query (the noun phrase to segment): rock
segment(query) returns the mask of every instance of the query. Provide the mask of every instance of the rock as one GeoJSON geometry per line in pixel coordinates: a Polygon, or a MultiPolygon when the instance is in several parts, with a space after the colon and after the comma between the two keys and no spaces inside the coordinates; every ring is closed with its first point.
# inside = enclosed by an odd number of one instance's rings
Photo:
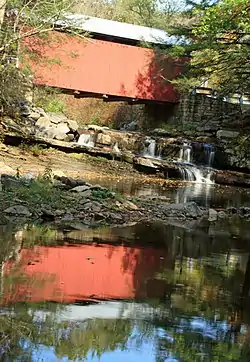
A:
{"type": "Polygon", "coordinates": [[[46,129],[51,128],[52,126],[52,125],[49,118],[45,116],[43,116],[39,118],[36,122],[36,126],[43,130],[46,129]]]}
{"type": "Polygon", "coordinates": [[[102,206],[98,203],[94,202],[96,203],[93,202],[91,206],[91,210],[95,213],[99,213],[101,210],[102,206]]]}
{"type": "Polygon", "coordinates": [[[153,135],[162,137],[166,137],[170,135],[177,135],[179,133],[177,129],[173,129],[167,130],[159,128],[158,129],[154,129],[152,132],[153,135]]]}
{"type": "Polygon", "coordinates": [[[46,113],[43,108],[39,107],[33,107],[32,111],[36,113],[39,113],[41,117],[42,116],[46,116],[46,113]]]}
{"type": "Polygon", "coordinates": [[[118,224],[122,224],[124,221],[124,217],[123,219],[122,215],[113,213],[110,213],[107,217],[106,219],[110,222],[113,222],[118,224]]]}
{"type": "Polygon", "coordinates": [[[156,173],[158,169],[159,168],[155,165],[153,163],[150,159],[145,158],[141,157],[136,157],[134,160],[134,164],[135,168],[139,170],[140,171],[150,173],[156,173]]]}
{"type": "Polygon", "coordinates": [[[190,203],[185,203],[171,204],[163,205],[161,208],[163,212],[166,217],[187,218],[193,218],[195,219],[204,216],[206,213],[206,211],[202,209],[194,202],[188,202],[190,203]]]}
{"type": "Polygon", "coordinates": [[[97,125],[89,124],[91,125],[89,125],[86,127],[88,130],[101,131],[106,129],[107,130],[110,128],[106,127],[105,127],[97,125]]]}
{"type": "Polygon", "coordinates": [[[16,215],[21,216],[28,217],[32,216],[32,214],[28,209],[28,208],[22,205],[17,205],[15,206],[14,206],[7,208],[4,212],[11,215],[16,215]]]}
{"type": "Polygon", "coordinates": [[[213,175],[215,183],[220,184],[239,186],[246,187],[250,187],[250,175],[233,171],[227,171],[215,170],[213,175]]]}
{"type": "Polygon", "coordinates": [[[65,173],[61,170],[54,170],[53,169],[52,174],[55,179],[57,179],[57,178],[61,181],[59,178],[62,177],[60,178],[65,177],[66,177],[65,173]]]}
{"type": "Polygon", "coordinates": [[[128,209],[132,211],[137,210],[138,210],[138,206],[136,205],[130,201],[128,200],[126,200],[123,202],[123,206],[128,209]]]}
{"type": "Polygon", "coordinates": [[[62,114],[60,114],[53,112],[47,112],[47,115],[52,123],[57,124],[61,123],[62,122],[68,121],[66,116],[62,114]]]}
{"type": "Polygon", "coordinates": [[[83,186],[77,186],[71,189],[70,191],[73,192],[83,192],[90,189],[89,188],[89,187],[85,185],[81,185],[83,186]]]}
{"type": "Polygon", "coordinates": [[[1,183],[4,190],[7,190],[16,189],[22,186],[21,180],[15,179],[15,178],[5,174],[2,174],[1,177],[1,183]]]}
{"type": "Polygon", "coordinates": [[[22,175],[22,179],[27,180],[28,181],[36,179],[35,178],[35,176],[34,175],[30,173],[27,173],[22,175]]]}
{"type": "Polygon", "coordinates": [[[228,214],[233,214],[233,215],[237,214],[237,209],[234,207],[228,207],[226,210],[228,214]]]}
{"type": "Polygon", "coordinates": [[[112,139],[110,135],[102,133],[98,133],[97,137],[96,142],[103,145],[110,146],[112,143],[112,139]]]}
{"type": "Polygon", "coordinates": [[[130,124],[124,125],[123,129],[129,131],[134,131],[138,129],[138,124],[137,120],[134,120],[129,123],[130,124]]]}
{"type": "Polygon", "coordinates": [[[80,209],[89,210],[92,208],[92,202],[88,199],[87,198],[87,202],[83,204],[81,203],[82,204],[82,208],[80,209]]]}
{"type": "Polygon", "coordinates": [[[14,120],[10,119],[5,119],[2,123],[2,125],[8,129],[10,131],[19,132],[17,133],[22,133],[23,130],[22,129],[19,124],[17,124],[14,120]]]}
{"type": "Polygon", "coordinates": [[[139,157],[135,159],[135,163],[139,165],[144,166],[151,168],[157,168],[150,159],[145,158],[141,157],[139,157]]]}
{"type": "Polygon", "coordinates": [[[217,220],[218,216],[218,214],[216,210],[210,208],[208,214],[208,221],[212,222],[217,220]]]}
{"type": "Polygon", "coordinates": [[[79,195],[82,197],[86,198],[92,196],[92,193],[90,189],[87,190],[82,192],[79,192],[79,195]]]}
{"type": "Polygon", "coordinates": [[[94,218],[95,221],[99,221],[104,220],[106,219],[106,215],[105,215],[101,213],[95,213],[94,218]]]}
{"type": "Polygon", "coordinates": [[[58,140],[66,140],[67,138],[67,133],[71,132],[70,131],[70,130],[66,123],[60,123],[54,128],[53,129],[54,134],[54,138],[58,140]]]}
{"type": "Polygon", "coordinates": [[[59,217],[65,214],[65,212],[66,211],[57,209],[56,211],[55,209],[54,215],[57,217],[59,217]]]}
{"type": "Polygon", "coordinates": [[[55,175],[54,178],[60,181],[64,184],[70,187],[71,188],[78,186],[85,185],[89,186],[89,184],[84,181],[85,180],[79,179],[75,179],[71,177],[68,177],[64,175],[63,176],[59,175],[55,175]]]}
{"type": "Polygon", "coordinates": [[[23,104],[20,109],[20,115],[25,117],[30,115],[31,113],[30,107],[27,105],[23,104]]]}
{"type": "Polygon", "coordinates": [[[71,131],[75,132],[77,131],[79,127],[77,122],[73,120],[67,120],[67,124],[71,131]]]}
{"type": "Polygon", "coordinates": [[[74,216],[70,213],[69,212],[67,213],[63,216],[61,220],[64,221],[72,221],[74,218],[74,216]]]}
{"type": "Polygon", "coordinates": [[[108,189],[97,184],[96,185],[92,185],[91,184],[90,189],[93,190],[108,191],[108,189]]]}
{"type": "Polygon", "coordinates": [[[217,130],[216,137],[220,139],[225,138],[230,139],[235,138],[239,136],[239,132],[235,131],[225,130],[219,130],[218,132],[217,130]]]}
{"type": "MultiPolygon", "coordinates": [[[[61,133],[56,131],[55,133],[54,131],[54,135],[53,139],[54,138],[61,141],[66,141],[67,139],[67,135],[65,133],[61,133]]],[[[53,137],[48,137],[51,138],[53,137]]]]}
{"type": "Polygon", "coordinates": [[[74,141],[75,137],[74,135],[70,133],[71,134],[67,134],[66,141],[70,142],[74,141]]]}
{"type": "Polygon", "coordinates": [[[10,167],[5,164],[4,162],[0,162],[0,174],[12,175],[16,175],[16,171],[10,167]]]}
{"type": "Polygon", "coordinates": [[[242,207],[239,209],[239,213],[241,216],[248,217],[250,216],[250,207],[242,207]]]}
{"type": "Polygon", "coordinates": [[[44,219],[54,220],[55,216],[54,212],[53,212],[47,208],[42,208],[41,211],[41,217],[44,219]]]}
{"type": "Polygon", "coordinates": [[[40,132],[36,132],[36,134],[39,138],[40,137],[51,139],[55,138],[55,132],[53,127],[48,128],[43,130],[38,131],[40,132]]]}
{"type": "Polygon", "coordinates": [[[28,118],[32,119],[36,121],[40,118],[40,113],[39,113],[32,111],[28,116],[28,118]]]}
{"type": "Polygon", "coordinates": [[[62,123],[58,124],[56,128],[56,132],[62,133],[66,134],[70,132],[70,128],[68,127],[67,123],[62,123]]]}
{"type": "Polygon", "coordinates": [[[218,218],[223,219],[227,217],[227,215],[225,211],[219,211],[218,214],[218,218]]]}
{"type": "Polygon", "coordinates": [[[129,151],[124,151],[122,154],[122,159],[126,162],[132,164],[133,164],[134,157],[135,157],[133,153],[129,151]]]}

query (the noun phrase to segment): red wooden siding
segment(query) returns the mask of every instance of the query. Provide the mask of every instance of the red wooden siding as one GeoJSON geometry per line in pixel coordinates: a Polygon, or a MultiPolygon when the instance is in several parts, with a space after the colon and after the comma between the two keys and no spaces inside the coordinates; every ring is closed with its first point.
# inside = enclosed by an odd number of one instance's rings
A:
{"type": "Polygon", "coordinates": [[[175,102],[178,100],[178,95],[171,84],[162,78],[162,73],[166,79],[174,79],[181,71],[182,67],[179,63],[169,60],[159,64],[155,61],[155,53],[150,49],[98,40],[90,38],[86,39],[70,36],[66,34],[58,32],[54,32],[50,34],[48,39],[43,40],[34,37],[25,39],[25,46],[38,52],[36,57],[30,57],[29,53],[26,59],[35,75],[35,83],[40,84],[77,91],[87,92],[95,94],[102,94],[147,100],[175,102]],[[164,67],[164,71],[160,70],[164,67]]]}

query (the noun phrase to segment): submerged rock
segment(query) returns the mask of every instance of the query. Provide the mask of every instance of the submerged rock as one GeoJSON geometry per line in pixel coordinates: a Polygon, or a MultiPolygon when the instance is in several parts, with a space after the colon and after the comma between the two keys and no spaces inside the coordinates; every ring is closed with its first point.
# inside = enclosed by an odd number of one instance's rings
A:
{"type": "Polygon", "coordinates": [[[218,216],[218,212],[215,210],[210,208],[208,214],[208,221],[211,221],[212,222],[217,220],[218,216]]]}
{"type": "Polygon", "coordinates": [[[195,202],[190,202],[188,203],[168,204],[163,205],[161,208],[162,211],[166,217],[187,218],[194,218],[194,219],[207,215],[208,211],[199,207],[195,202]]]}

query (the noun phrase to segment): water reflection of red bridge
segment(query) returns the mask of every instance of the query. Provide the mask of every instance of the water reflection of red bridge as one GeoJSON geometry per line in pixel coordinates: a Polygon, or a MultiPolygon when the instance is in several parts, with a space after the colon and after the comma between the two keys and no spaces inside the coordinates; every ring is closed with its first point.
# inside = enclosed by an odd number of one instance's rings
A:
{"type": "MultiPolygon", "coordinates": [[[[15,268],[20,278],[15,278],[15,285],[10,288],[6,294],[9,302],[24,300],[36,301],[49,300],[71,302],[82,300],[97,299],[129,299],[161,296],[164,295],[164,285],[159,281],[153,281],[157,272],[159,272],[166,261],[166,251],[164,250],[149,248],[133,248],[121,246],[101,245],[96,246],[86,245],[78,245],[74,246],[46,247],[36,247],[32,249],[22,249],[19,268],[15,268]]],[[[6,271],[10,272],[10,264],[6,271]]]]}

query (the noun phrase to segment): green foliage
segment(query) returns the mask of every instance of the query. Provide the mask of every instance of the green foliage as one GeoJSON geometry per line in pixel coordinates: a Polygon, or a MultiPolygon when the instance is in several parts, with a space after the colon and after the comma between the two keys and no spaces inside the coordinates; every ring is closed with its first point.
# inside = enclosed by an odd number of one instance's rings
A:
{"type": "Polygon", "coordinates": [[[177,0],[112,0],[108,1],[102,0],[96,0],[93,7],[93,0],[84,0],[75,7],[75,12],[82,13],[86,15],[101,17],[113,20],[145,26],[150,26],[158,28],[165,28],[173,14],[177,12],[183,7],[183,0],[175,1],[177,0]]]}
{"type": "Polygon", "coordinates": [[[22,143],[21,146],[20,146],[23,151],[31,153],[32,155],[38,157],[42,154],[43,154],[44,150],[45,149],[40,146],[41,145],[36,144],[32,145],[28,145],[24,143],[22,143]]]}
{"type": "Polygon", "coordinates": [[[200,85],[208,80],[208,86],[218,89],[224,94],[235,93],[248,93],[250,85],[250,46],[250,0],[219,0],[221,1],[211,2],[204,1],[198,5],[191,1],[192,9],[186,13],[184,24],[177,24],[172,30],[173,34],[180,35],[185,35],[187,42],[182,47],[185,52],[190,55],[190,64],[186,75],[181,77],[176,83],[182,87],[200,85]]]}
{"type": "Polygon", "coordinates": [[[96,190],[92,190],[92,196],[97,199],[104,199],[111,198],[113,197],[113,193],[110,190],[106,189],[98,189],[96,190]]]}
{"type": "Polygon", "coordinates": [[[36,105],[42,108],[47,112],[64,113],[66,107],[64,102],[59,98],[60,92],[60,91],[54,88],[48,87],[36,87],[34,90],[34,101],[36,105]]]}
{"type": "MultiPolygon", "coordinates": [[[[59,18],[63,20],[65,14],[72,6],[75,0],[55,0],[51,2],[44,0],[25,1],[21,0],[8,0],[3,6],[1,10],[7,10],[8,15],[4,20],[0,19],[1,22],[0,31],[0,112],[9,114],[14,112],[13,111],[20,101],[25,99],[27,92],[31,88],[30,70],[26,65],[21,69],[17,67],[18,63],[17,59],[19,55],[20,40],[30,38],[36,35],[40,35],[46,42],[46,34],[52,30],[55,23],[59,18]],[[41,19],[46,19],[49,21],[41,21],[41,19]]],[[[30,52],[30,57],[37,56],[36,52],[33,48],[30,52]]]]}

